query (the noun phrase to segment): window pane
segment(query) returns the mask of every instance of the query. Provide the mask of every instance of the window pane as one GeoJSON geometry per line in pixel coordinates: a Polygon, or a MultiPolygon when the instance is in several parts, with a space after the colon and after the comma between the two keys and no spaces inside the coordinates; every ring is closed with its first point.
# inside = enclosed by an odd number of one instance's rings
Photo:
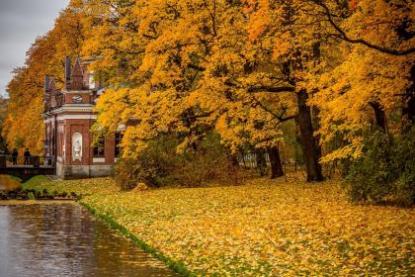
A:
{"type": "Polygon", "coordinates": [[[105,157],[105,141],[104,137],[100,137],[96,145],[94,146],[93,151],[93,156],[96,157],[100,158],[101,157],[105,157]]]}
{"type": "Polygon", "coordinates": [[[116,133],[115,134],[115,149],[114,154],[115,152],[115,157],[119,157],[121,153],[121,149],[120,145],[122,140],[123,134],[119,132],[118,132],[116,133]]]}

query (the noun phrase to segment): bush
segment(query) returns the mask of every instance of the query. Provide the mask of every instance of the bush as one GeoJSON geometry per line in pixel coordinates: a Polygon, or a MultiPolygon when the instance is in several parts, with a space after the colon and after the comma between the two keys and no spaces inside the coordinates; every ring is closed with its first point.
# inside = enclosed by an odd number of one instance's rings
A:
{"type": "Polygon", "coordinates": [[[415,127],[404,136],[398,139],[395,146],[396,151],[395,158],[395,169],[399,174],[397,182],[395,184],[395,194],[396,200],[399,204],[407,206],[415,203],[415,127]]]}
{"type": "Polygon", "coordinates": [[[235,182],[238,182],[238,171],[227,154],[225,148],[221,145],[219,136],[215,134],[210,134],[191,149],[182,154],[178,154],[176,150],[179,143],[178,139],[168,136],[163,136],[149,143],[147,148],[143,151],[138,159],[121,159],[115,167],[115,179],[122,189],[128,190],[134,188],[137,184],[141,182],[153,187],[160,187],[173,185],[188,186],[198,186],[203,185],[207,182],[213,180],[220,182],[229,182],[229,178],[233,178],[235,182]]]}
{"type": "Polygon", "coordinates": [[[33,192],[28,192],[28,194],[27,195],[29,200],[35,200],[36,198],[33,192]]]}
{"type": "Polygon", "coordinates": [[[392,201],[401,205],[410,205],[415,203],[415,132],[412,131],[405,135],[393,138],[388,136],[383,131],[376,131],[365,135],[363,153],[361,158],[352,162],[348,162],[348,173],[345,180],[345,183],[352,201],[363,202],[381,203],[388,201],[392,201]]]}
{"type": "Polygon", "coordinates": [[[139,166],[138,161],[136,161],[132,159],[119,159],[114,168],[114,178],[117,184],[124,190],[128,190],[132,189],[136,186],[139,179],[138,172],[139,174],[139,166]]]}
{"type": "Polygon", "coordinates": [[[391,193],[392,186],[391,185],[395,178],[393,170],[391,170],[391,150],[392,148],[390,139],[385,134],[380,131],[378,131],[370,135],[366,136],[363,152],[363,156],[349,165],[348,175],[346,177],[346,182],[350,196],[353,201],[364,201],[379,202],[384,199],[387,195],[391,193]]]}

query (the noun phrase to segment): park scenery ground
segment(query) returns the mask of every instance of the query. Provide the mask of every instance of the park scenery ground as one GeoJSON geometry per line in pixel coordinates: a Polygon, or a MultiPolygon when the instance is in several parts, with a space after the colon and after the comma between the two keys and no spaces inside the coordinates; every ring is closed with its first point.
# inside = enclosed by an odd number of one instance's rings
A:
{"type": "Polygon", "coordinates": [[[26,184],[24,188],[62,192],[75,192],[82,195],[80,202],[97,215],[122,227],[126,233],[147,245],[156,255],[161,256],[185,275],[236,276],[298,276],[302,275],[333,276],[415,276],[415,209],[386,206],[357,205],[349,203],[336,181],[332,181],[321,184],[307,184],[292,176],[275,181],[258,179],[247,181],[245,185],[201,188],[175,188],[121,192],[110,178],[66,181],[51,181],[43,177],[36,177],[26,184]]]}

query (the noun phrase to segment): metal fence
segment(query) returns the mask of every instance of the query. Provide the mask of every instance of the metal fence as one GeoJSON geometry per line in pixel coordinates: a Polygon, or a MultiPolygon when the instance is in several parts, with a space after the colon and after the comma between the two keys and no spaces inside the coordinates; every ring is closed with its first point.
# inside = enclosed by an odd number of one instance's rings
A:
{"type": "MultiPolygon", "coordinates": [[[[245,168],[249,168],[253,169],[258,167],[257,161],[258,163],[257,154],[257,153],[252,152],[248,152],[246,153],[242,153],[238,155],[238,161],[240,166],[245,168]]],[[[270,161],[268,153],[264,153],[264,157],[266,162],[267,167],[270,167],[270,161]]]]}
{"type": "MultiPolygon", "coordinates": [[[[240,153],[238,156],[238,162],[240,166],[246,169],[256,169],[258,168],[258,164],[257,153],[253,152],[248,152],[246,153],[240,153]]],[[[280,157],[282,158],[281,163],[285,170],[295,171],[303,169],[302,168],[302,166],[298,164],[295,160],[291,159],[284,159],[284,157],[280,157]]],[[[271,167],[270,160],[269,156],[267,152],[263,153],[265,161],[266,161],[266,167],[271,167]]]]}

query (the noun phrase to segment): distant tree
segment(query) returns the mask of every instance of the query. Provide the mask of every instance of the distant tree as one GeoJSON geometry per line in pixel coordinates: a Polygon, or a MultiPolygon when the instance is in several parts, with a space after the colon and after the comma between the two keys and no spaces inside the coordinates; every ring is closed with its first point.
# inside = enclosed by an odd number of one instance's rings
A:
{"type": "Polygon", "coordinates": [[[44,128],[42,115],[44,104],[44,77],[48,75],[56,77],[56,84],[58,88],[62,88],[64,71],[63,61],[65,56],[70,55],[74,56],[80,53],[83,38],[81,21],[82,15],[72,7],[68,7],[60,15],[56,21],[54,28],[45,35],[38,38],[27,52],[26,61],[24,66],[14,70],[13,79],[8,83],[7,91],[10,98],[8,104],[7,113],[2,130],[2,134],[10,148],[29,148],[32,154],[42,154],[44,147],[44,128]]]}
{"type": "Polygon", "coordinates": [[[2,152],[4,153],[8,151],[7,143],[3,136],[1,135],[4,122],[7,115],[7,111],[8,99],[6,98],[0,97],[0,152],[2,152]]]}

